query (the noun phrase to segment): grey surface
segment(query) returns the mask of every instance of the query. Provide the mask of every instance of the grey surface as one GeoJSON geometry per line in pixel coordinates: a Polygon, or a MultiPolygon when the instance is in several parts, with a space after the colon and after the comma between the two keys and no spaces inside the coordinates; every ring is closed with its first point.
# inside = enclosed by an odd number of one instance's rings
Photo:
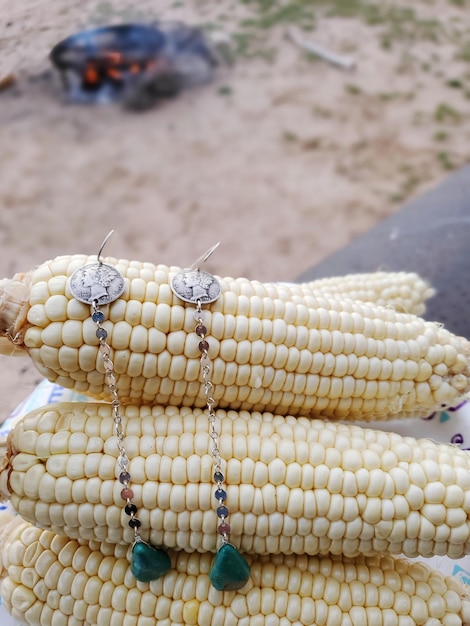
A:
{"type": "Polygon", "coordinates": [[[451,176],[436,188],[405,206],[402,210],[385,220],[341,250],[300,276],[297,280],[301,281],[360,272],[371,272],[379,270],[400,271],[415,271],[430,282],[437,291],[436,296],[428,301],[426,318],[444,323],[452,332],[470,338],[470,183],[470,166],[466,166],[451,176]]]}

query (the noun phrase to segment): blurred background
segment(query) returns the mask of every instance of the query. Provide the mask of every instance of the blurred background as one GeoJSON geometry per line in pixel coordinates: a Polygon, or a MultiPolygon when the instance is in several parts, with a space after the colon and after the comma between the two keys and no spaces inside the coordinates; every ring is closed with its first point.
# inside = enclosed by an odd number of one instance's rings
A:
{"type": "MultiPolygon", "coordinates": [[[[212,273],[282,282],[295,278],[448,176],[449,172],[470,161],[470,8],[466,0],[391,2],[384,0],[225,0],[173,0],[51,3],[44,0],[0,1],[0,276],[8,277],[60,254],[95,253],[108,230],[116,231],[106,250],[107,255],[186,267],[218,240],[221,244],[209,263],[212,273]],[[231,47],[231,63],[218,68],[212,83],[188,90],[141,113],[126,111],[118,104],[98,106],[67,104],[47,55],[56,43],[79,30],[101,25],[178,20],[203,27],[206,33],[231,47]],[[306,53],[286,36],[291,29],[302,37],[355,60],[355,69],[343,70],[306,53]]],[[[27,359],[0,357],[2,418],[41,380],[27,359]]]]}

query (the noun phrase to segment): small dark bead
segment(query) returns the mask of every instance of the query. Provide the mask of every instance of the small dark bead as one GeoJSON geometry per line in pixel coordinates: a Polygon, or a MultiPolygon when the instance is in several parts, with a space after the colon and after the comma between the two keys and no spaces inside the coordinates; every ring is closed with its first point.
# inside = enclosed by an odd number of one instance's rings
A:
{"type": "Polygon", "coordinates": [[[214,478],[215,482],[220,483],[224,481],[224,476],[222,472],[218,471],[217,470],[214,474],[214,478]]]}
{"type": "Polygon", "coordinates": [[[122,472],[119,476],[119,480],[122,484],[129,483],[129,482],[131,479],[131,477],[129,473],[127,472],[122,472]]]}
{"type": "Polygon", "coordinates": [[[206,335],[207,333],[207,329],[205,325],[200,324],[196,327],[195,331],[198,336],[206,335]]]}
{"type": "Polygon", "coordinates": [[[105,329],[101,328],[100,328],[96,331],[96,335],[98,339],[106,339],[108,335],[107,331],[105,329]]]}
{"type": "Polygon", "coordinates": [[[225,506],[219,506],[216,511],[218,517],[227,517],[229,514],[229,509],[225,506]]]}
{"type": "Polygon", "coordinates": [[[133,490],[127,487],[122,490],[120,494],[122,499],[125,500],[131,500],[134,496],[133,490]]]}
{"type": "Polygon", "coordinates": [[[227,497],[226,491],[220,488],[218,488],[215,492],[215,497],[219,502],[220,500],[224,501],[228,498],[227,497]]]}
{"type": "Polygon", "coordinates": [[[127,504],[124,509],[126,514],[129,515],[135,515],[137,512],[137,506],[134,504],[127,504]]]}
{"type": "Polygon", "coordinates": [[[102,311],[94,311],[92,315],[92,318],[95,323],[99,322],[100,323],[104,321],[105,317],[102,311]]]}
{"type": "Polygon", "coordinates": [[[204,341],[199,342],[198,346],[200,351],[203,352],[208,350],[209,349],[209,345],[207,341],[203,340],[204,341]]]}
{"type": "Polygon", "coordinates": [[[225,522],[222,522],[218,527],[218,533],[221,535],[227,535],[230,533],[231,529],[231,525],[225,522]]]}
{"type": "Polygon", "coordinates": [[[129,521],[129,526],[134,529],[137,528],[139,528],[141,525],[141,521],[136,518],[134,518],[129,521]]]}

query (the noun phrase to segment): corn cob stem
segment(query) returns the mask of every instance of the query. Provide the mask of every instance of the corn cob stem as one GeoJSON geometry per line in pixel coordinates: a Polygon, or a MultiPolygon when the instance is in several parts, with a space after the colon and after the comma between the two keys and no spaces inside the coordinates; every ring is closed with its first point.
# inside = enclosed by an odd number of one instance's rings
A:
{"type": "Polygon", "coordinates": [[[29,296],[32,272],[24,274],[15,274],[11,280],[5,279],[0,280],[0,353],[9,356],[18,356],[24,354],[23,338],[19,329],[23,328],[27,322],[26,318],[28,309],[27,305],[29,296]]]}
{"type": "Polygon", "coordinates": [[[390,557],[360,558],[353,562],[344,558],[291,556],[248,557],[251,563],[251,579],[242,590],[222,593],[210,587],[208,574],[212,557],[208,554],[171,553],[173,568],[164,578],[148,583],[136,583],[131,575],[124,546],[86,545],[33,527],[27,523],[15,523],[9,527],[0,556],[3,602],[13,617],[31,626],[96,626],[106,624],[117,626],[175,626],[203,624],[209,626],[252,626],[268,624],[313,626],[323,624],[349,626],[360,624],[383,626],[390,624],[465,626],[470,625],[470,606],[467,587],[456,578],[446,577],[421,563],[411,564],[404,560],[390,557]]]}
{"type": "MultiPolygon", "coordinates": [[[[352,557],[387,552],[412,556],[448,555],[454,559],[470,553],[470,454],[455,447],[344,424],[258,413],[217,411],[221,453],[226,462],[227,502],[231,513],[232,543],[247,553],[343,554],[352,557]]],[[[134,534],[128,527],[115,471],[117,451],[110,405],[90,403],[64,403],[33,411],[16,426],[9,439],[10,452],[0,476],[0,493],[10,501],[23,518],[59,534],[89,540],[132,543],[134,534]]],[[[213,505],[213,490],[207,417],[201,409],[128,406],[122,413],[135,503],[138,509],[142,535],[153,544],[190,551],[215,551],[217,533],[213,505]]]]}
{"type": "MultiPolygon", "coordinates": [[[[278,413],[357,419],[389,418],[399,415],[423,415],[456,402],[469,388],[469,341],[456,337],[434,323],[371,304],[326,298],[304,285],[292,286],[265,284],[244,279],[221,279],[222,295],[210,308],[206,321],[211,342],[209,354],[214,367],[215,402],[222,407],[274,411],[278,413]]],[[[136,262],[109,260],[125,277],[126,288],[123,296],[108,307],[104,326],[113,352],[119,397],[125,402],[202,406],[206,403],[199,379],[199,353],[194,333],[192,311],[174,296],[169,286],[169,277],[179,269],[136,262]]],[[[39,267],[32,275],[29,296],[17,317],[22,320],[27,315],[27,323],[3,316],[3,333],[15,338],[17,350],[23,344],[37,367],[49,380],[99,398],[107,398],[103,367],[89,307],[73,299],[67,281],[73,271],[95,259],[76,254],[71,257],[60,257],[39,267]]]]}

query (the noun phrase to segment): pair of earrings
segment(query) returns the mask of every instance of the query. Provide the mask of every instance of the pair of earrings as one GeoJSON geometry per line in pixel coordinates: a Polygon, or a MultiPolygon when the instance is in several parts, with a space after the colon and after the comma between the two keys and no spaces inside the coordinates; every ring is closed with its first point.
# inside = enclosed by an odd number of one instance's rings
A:
{"type": "MultiPolygon", "coordinates": [[[[124,278],[117,269],[101,261],[101,253],[113,230],[105,239],[97,255],[97,262],[77,269],[71,277],[70,286],[73,296],[78,300],[91,306],[91,317],[97,328],[96,333],[99,343],[99,349],[104,365],[106,383],[110,392],[118,451],[118,479],[122,485],[121,497],[125,503],[125,512],[129,517],[129,526],[135,531],[131,560],[131,571],[137,580],[147,582],[157,579],[167,573],[172,565],[167,552],[144,541],[140,532],[141,523],[137,516],[137,507],[133,502],[134,494],[131,486],[130,463],[125,447],[125,436],[110,346],[107,342],[107,332],[103,326],[105,316],[100,306],[114,302],[122,295],[125,287],[124,278]]],[[[231,527],[228,522],[229,510],[226,503],[227,495],[219,445],[219,434],[216,427],[215,401],[213,397],[213,384],[211,380],[211,363],[209,355],[208,329],[205,324],[205,312],[202,307],[216,301],[221,295],[220,283],[212,274],[200,270],[200,264],[207,260],[220,244],[216,244],[192,266],[176,274],[171,281],[171,289],[179,299],[194,306],[195,332],[199,340],[201,372],[204,389],[214,467],[213,477],[215,486],[214,497],[217,503],[216,513],[219,519],[217,531],[221,538],[221,544],[218,549],[210,571],[210,581],[217,590],[224,591],[241,589],[248,580],[251,571],[246,560],[229,541],[231,527]]]]}

